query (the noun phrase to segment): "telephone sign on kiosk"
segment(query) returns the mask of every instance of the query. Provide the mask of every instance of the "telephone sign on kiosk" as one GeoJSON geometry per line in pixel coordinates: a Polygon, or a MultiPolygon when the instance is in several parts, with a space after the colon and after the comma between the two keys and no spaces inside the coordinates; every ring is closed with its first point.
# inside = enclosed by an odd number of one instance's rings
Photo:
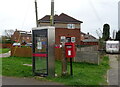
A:
{"type": "Polygon", "coordinates": [[[66,58],[74,58],[76,54],[75,49],[75,43],[70,42],[66,42],[68,43],[65,43],[65,50],[66,58]]]}

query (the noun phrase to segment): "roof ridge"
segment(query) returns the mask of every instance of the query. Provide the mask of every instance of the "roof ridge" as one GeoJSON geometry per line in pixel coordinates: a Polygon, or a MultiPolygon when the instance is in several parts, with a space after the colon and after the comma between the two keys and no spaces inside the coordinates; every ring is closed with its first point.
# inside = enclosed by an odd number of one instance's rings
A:
{"type": "MultiPolygon", "coordinates": [[[[76,22],[80,23],[84,23],[83,22],[76,19],[64,13],[62,13],[59,15],[55,14],[54,17],[54,21],[57,22],[63,22],[74,23],[78,23],[76,22]]],[[[42,18],[37,21],[41,22],[50,22],[50,15],[47,15],[42,18]]]]}

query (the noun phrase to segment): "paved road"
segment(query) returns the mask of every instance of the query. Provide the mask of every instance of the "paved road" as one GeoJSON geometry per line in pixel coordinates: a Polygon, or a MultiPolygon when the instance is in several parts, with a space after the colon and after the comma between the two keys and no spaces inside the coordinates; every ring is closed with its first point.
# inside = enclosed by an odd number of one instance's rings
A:
{"type": "Polygon", "coordinates": [[[2,85],[62,85],[62,84],[54,82],[42,81],[37,80],[33,78],[21,78],[13,77],[9,77],[3,76],[2,79],[2,85]]]}
{"type": "Polygon", "coordinates": [[[120,59],[119,55],[116,54],[112,55],[114,54],[109,54],[109,61],[110,59],[109,63],[111,68],[110,69],[108,72],[108,84],[111,85],[118,85],[118,62],[120,59]]]}

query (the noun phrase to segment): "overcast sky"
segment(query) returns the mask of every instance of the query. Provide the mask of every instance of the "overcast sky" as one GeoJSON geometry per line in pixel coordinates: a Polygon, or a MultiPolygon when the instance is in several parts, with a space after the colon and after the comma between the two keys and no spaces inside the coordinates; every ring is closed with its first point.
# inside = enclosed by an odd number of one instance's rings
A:
{"type": "MultiPolygon", "coordinates": [[[[81,31],[86,33],[88,32],[93,35],[97,37],[96,30],[102,29],[103,28],[103,24],[107,23],[110,25],[111,31],[111,37],[112,35],[112,31],[114,30],[118,30],[118,1],[120,0],[54,0],[55,2],[55,14],[59,14],[64,13],[69,15],[81,21],[83,21],[81,28],[81,31]]],[[[35,11],[34,0],[0,0],[0,35],[3,34],[4,30],[13,29],[15,30],[16,29],[29,31],[34,27],[36,26],[35,15],[35,11]]],[[[37,0],[38,2],[38,17],[39,19],[46,15],[49,15],[50,13],[51,4],[51,0],[37,0]]]]}

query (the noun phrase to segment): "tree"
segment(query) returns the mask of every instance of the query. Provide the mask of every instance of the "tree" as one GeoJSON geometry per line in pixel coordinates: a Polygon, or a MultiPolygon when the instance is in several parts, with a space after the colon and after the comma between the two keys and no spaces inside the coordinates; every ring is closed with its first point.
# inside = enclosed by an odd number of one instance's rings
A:
{"type": "Polygon", "coordinates": [[[116,40],[119,40],[120,42],[120,29],[117,33],[116,31],[116,40]]]}
{"type": "Polygon", "coordinates": [[[12,34],[13,36],[14,30],[10,29],[11,30],[5,30],[5,35],[9,38],[11,38],[12,34]]]}
{"type": "Polygon", "coordinates": [[[103,37],[102,37],[104,41],[107,41],[110,37],[110,28],[109,24],[104,24],[103,29],[103,37]]]}

